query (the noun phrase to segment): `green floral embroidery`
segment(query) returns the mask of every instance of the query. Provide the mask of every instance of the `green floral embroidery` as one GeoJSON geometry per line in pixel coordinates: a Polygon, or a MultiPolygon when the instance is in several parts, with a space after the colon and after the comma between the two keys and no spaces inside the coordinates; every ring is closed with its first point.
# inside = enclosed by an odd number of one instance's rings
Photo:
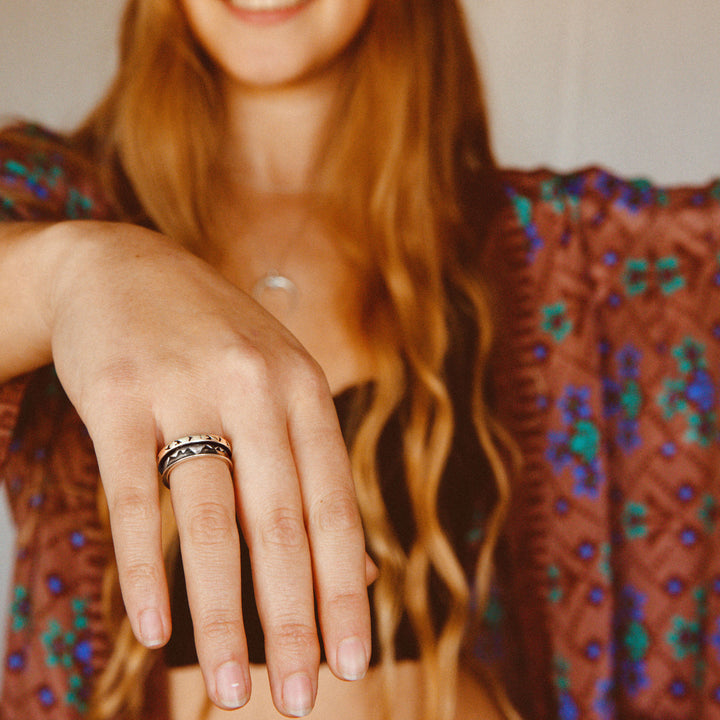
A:
{"type": "Polygon", "coordinates": [[[623,514],[622,521],[627,539],[636,539],[645,537],[647,534],[647,526],[645,522],[647,514],[647,508],[642,504],[634,502],[628,502],[625,507],[623,514]]]}
{"type": "Polygon", "coordinates": [[[27,168],[23,165],[17,161],[9,159],[5,161],[4,165],[4,169],[9,173],[21,177],[26,177],[28,174],[27,168]]]}
{"type": "Polygon", "coordinates": [[[26,628],[29,622],[30,608],[30,603],[28,593],[26,588],[22,586],[15,586],[13,601],[11,608],[12,624],[12,630],[18,632],[26,628]]]}
{"type": "Polygon", "coordinates": [[[656,192],[656,203],[660,206],[665,207],[669,205],[669,196],[666,190],[658,189],[656,192]]]}
{"type": "Polygon", "coordinates": [[[677,616],[673,619],[673,628],[667,635],[667,640],[673,647],[676,660],[682,660],[689,656],[698,655],[700,647],[700,629],[698,621],[688,621],[681,617],[677,616]]]}
{"type": "Polygon", "coordinates": [[[83,195],[76,189],[72,188],[69,193],[65,210],[67,217],[71,219],[75,219],[86,216],[92,208],[92,201],[87,197],[83,195]]]}
{"type": "Polygon", "coordinates": [[[57,185],[57,181],[64,175],[63,169],[56,165],[51,167],[46,176],[45,180],[48,187],[53,188],[57,185]]]}
{"type": "Polygon", "coordinates": [[[647,258],[629,258],[626,262],[623,280],[626,292],[631,297],[645,293],[650,288],[655,289],[659,288],[664,295],[670,295],[685,286],[685,280],[680,271],[680,262],[676,256],[667,256],[657,260],[654,264],[652,274],[647,258]]]}
{"type": "Polygon", "coordinates": [[[595,424],[588,420],[579,420],[574,427],[574,432],[570,440],[569,446],[572,451],[584,458],[585,462],[592,462],[597,455],[599,443],[599,433],[595,424]]]}
{"type": "Polygon", "coordinates": [[[503,616],[503,609],[498,597],[495,594],[491,594],[483,616],[483,618],[486,623],[492,626],[500,626],[503,616]]]}
{"type": "Polygon", "coordinates": [[[667,256],[656,261],[656,270],[659,278],[661,291],[666,295],[670,295],[685,286],[685,280],[679,273],[679,262],[677,258],[672,256],[667,256]]]}
{"type": "Polygon", "coordinates": [[[568,191],[568,187],[564,185],[561,177],[555,177],[541,183],[540,190],[540,196],[542,201],[548,203],[557,214],[563,214],[568,206],[575,212],[579,209],[579,201],[580,199],[578,195],[568,191]]]}
{"type": "Polygon", "coordinates": [[[705,618],[707,614],[707,592],[705,588],[700,585],[693,590],[693,596],[697,605],[697,614],[700,619],[705,618]]]}
{"type": "Polygon", "coordinates": [[[74,626],[76,630],[83,630],[87,628],[88,621],[85,612],[87,605],[87,601],[79,598],[74,598],[71,603],[74,614],[74,626]]]}
{"type": "Polygon", "coordinates": [[[717,437],[717,425],[716,414],[713,412],[701,414],[691,414],[688,419],[689,426],[686,435],[688,441],[697,443],[703,447],[707,447],[717,437]]]}
{"type": "Polygon", "coordinates": [[[680,371],[685,374],[689,374],[699,368],[706,368],[707,364],[704,356],[705,352],[705,346],[697,342],[692,338],[686,337],[680,346],[673,348],[672,353],[676,360],[680,371]]]}
{"type": "Polygon", "coordinates": [[[642,660],[645,656],[649,647],[650,641],[645,627],[639,621],[631,621],[628,626],[624,638],[625,646],[631,659],[637,661],[642,660]]]}
{"type": "Polygon", "coordinates": [[[553,662],[553,674],[556,687],[560,690],[568,690],[570,686],[569,679],[570,665],[567,659],[562,656],[556,655],[553,662]]]}
{"type": "Polygon", "coordinates": [[[612,567],[610,562],[611,556],[611,547],[610,543],[604,543],[600,546],[599,561],[599,569],[602,575],[608,580],[612,580],[612,567]]]}
{"type": "Polygon", "coordinates": [[[559,582],[560,578],[560,569],[555,565],[551,565],[547,571],[551,586],[548,595],[550,602],[557,604],[563,599],[563,592],[559,582]]]}
{"type": "Polygon", "coordinates": [[[66,693],[66,703],[71,706],[75,706],[80,713],[85,713],[87,709],[87,703],[85,699],[86,693],[85,683],[82,677],[74,673],[69,679],[70,690],[66,693]]]}
{"type": "Polygon", "coordinates": [[[48,631],[41,636],[46,649],[46,664],[50,667],[54,667],[60,665],[67,668],[73,667],[73,650],[76,639],[75,633],[71,631],[64,633],[58,622],[53,620],[49,622],[48,631]]]}
{"type": "Polygon", "coordinates": [[[565,302],[560,302],[543,307],[542,312],[544,318],[541,329],[550,334],[557,343],[562,342],[572,329],[572,322],[567,316],[567,308],[565,302]]]}
{"type": "Polygon", "coordinates": [[[631,380],[626,382],[620,399],[627,418],[633,420],[637,418],[642,404],[642,398],[639,386],[637,382],[631,380]]]}
{"type": "Polygon", "coordinates": [[[699,517],[703,523],[705,530],[709,533],[715,532],[718,516],[718,506],[717,502],[713,496],[708,494],[703,497],[703,502],[701,507],[698,512],[699,517]]]}
{"type": "Polygon", "coordinates": [[[527,198],[516,194],[512,199],[513,205],[520,224],[524,227],[530,224],[532,217],[532,202],[527,198]]]}
{"type": "MultiPolygon", "coordinates": [[[[88,621],[85,612],[88,601],[78,598],[74,598],[71,603],[74,617],[72,630],[64,631],[56,620],[51,620],[48,625],[48,631],[42,635],[42,639],[46,649],[46,664],[51,667],[61,665],[69,669],[75,662],[74,656],[79,642],[79,633],[86,629],[88,621]]],[[[85,647],[86,643],[81,646],[85,647]]]]}
{"type": "Polygon", "coordinates": [[[684,413],[687,408],[687,402],[685,397],[686,383],[682,380],[665,380],[665,390],[658,399],[659,404],[663,410],[663,415],[664,419],[669,420],[678,413],[684,413]]]}
{"type": "Polygon", "coordinates": [[[648,264],[646,259],[631,259],[627,260],[623,280],[627,294],[633,296],[641,294],[647,289],[648,283],[648,264]]]}

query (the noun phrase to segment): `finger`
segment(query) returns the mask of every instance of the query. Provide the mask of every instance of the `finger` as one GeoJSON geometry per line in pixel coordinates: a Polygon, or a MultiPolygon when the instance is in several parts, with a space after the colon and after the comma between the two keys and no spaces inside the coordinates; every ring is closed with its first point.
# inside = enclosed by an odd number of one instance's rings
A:
{"type": "Polygon", "coordinates": [[[246,703],[250,695],[250,678],[242,615],[239,537],[237,527],[232,477],[226,464],[214,457],[197,457],[172,468],[170,479],[171,495],[177,522],[189,603],[193,622],[196,648],[209,696],[214,703],[226,709],[238,708],[246,703]]]}
{"type": "Polygon", "coordinates": [[[244,422],[235,451],[239,515],[244,535],[250,552],[257,607],[265,637],[267,664],[273,701],[279,712],[299,718],[311,711],[315,701],[320,654],[314,610],[312,568],[295,465],[290,449],[284,415],[267,408],[262,417],[256,416],[254,423],[244,422]]]}
{"type": "Polygon", "coordinates": [[[143,426],[115,427],[93,436],[95,450],[107,500],[116,561],[123,600],[132,629],[138,640],[146,646],[152,648],[164,645],[170,636],[171,626],[168,591],[162,552],[161,529],[154,425],[150,421],[143,426]]]}
{"type": "Polygon", "coordinates": [[[346,450],[330,395],[319,385],[313,402],[309,402],[311,385],[306,383],[303,401],[296,403],[290,416],[290,434],[296,463],[300,477],[312,554],[318,612],[328,665],[337,677],[348,680],[360,679],[366,673],[371,653],[369,604],[366,586],[367,570],[364,537],[346,450]]]}

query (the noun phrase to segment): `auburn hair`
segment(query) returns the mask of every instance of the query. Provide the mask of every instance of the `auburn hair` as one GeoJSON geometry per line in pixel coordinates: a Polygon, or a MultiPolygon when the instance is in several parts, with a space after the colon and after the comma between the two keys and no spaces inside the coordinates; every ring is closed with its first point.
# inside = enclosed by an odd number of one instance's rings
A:
{"type": "MultiPolygon", "coordinates": [[[[380,572],[373,595],[388,697],[392,682],[395,634],[403,611],[407,611],[420,643],[425,719],[447,720],[454,715],[459,663],[469,624],[486,607],[493,570],[492,557],[509,504],[512,443],[493,417],[484,389],[493,344],[494,314],[483,259],[487,226],[501,203],[480,82],[458,0],[375,0],[363,30],[345,53],[346,70],[314,185],[320,206],[333,223],[362,284],[362,322],[374,356],[376,378],[369,407],[359,419],[350,457],[366,534],[380,572]],[[475,432],[492,468],[496,502],[487,520],[474,578],[471,584],[440,524],[437,511],[438,489],[455,430],[453,410],[443,372],[458,297],[477,328],[472,389],[475,432]],[[418,536],[406,554],[391,527],[380,490],[377,451],[381,431],[403,402],[402,446],[406,479],[418,536]],[[430,614],[429,585],[431,572],[445,585],[450,606],[444,625],[435,629],[430,614]]],[[[119,70],[108,94],[70,140],[100,167],[107,192],[127,220],[148,223],[192,249],[200,243],[212,220],[211,179],[220,148],[224,109],[218,72],[194,38],[177,0],[130,0],[123,18],[119,70]]],[[[143,704],[142,682],[152,666],[151,654],[135,640],[122,609],[116,571],[113,565],[106,572],[105,605],[114,642],[113,656],[96,683],[90,718],[138,717],[143,704]]],[[[517,717],[499,684],[491,678],[487,684],[507,718],[517,717]]],[[[170,509],[164,507],[168,566],[177,547],[170,509]]]]}

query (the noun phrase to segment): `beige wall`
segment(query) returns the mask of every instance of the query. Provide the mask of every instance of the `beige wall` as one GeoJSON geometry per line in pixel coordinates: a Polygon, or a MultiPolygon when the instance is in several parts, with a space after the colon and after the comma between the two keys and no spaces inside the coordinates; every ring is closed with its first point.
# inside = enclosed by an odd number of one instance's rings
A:
{"type": "MultiPolygon", "coordinates": [[[[659,182],[698,182],[720,172],[720,6],[719,0],[465,0],[474,40],[482,62],[488,88],[496,148],[502,163],[523,166],[546,164],[565,169],[590,162],[603,164],[623,174],[645,174],[659,182]]],[[[116,25],[124,0],[0,0],[0,117],[19,113],[64,128],[78,121],[101,92],[114,66],[116,25]]]]}
{"type": "Polygon", "coordinates": [[[503,162],[525,166],[544,162],[564,169],[587,163],[602,163],[624,174],[644,174],[659,182],[697,182],[720,174],[720,4],[716,0],[468,0],[467,7],[485,72],[498,154],[503,162]]]}

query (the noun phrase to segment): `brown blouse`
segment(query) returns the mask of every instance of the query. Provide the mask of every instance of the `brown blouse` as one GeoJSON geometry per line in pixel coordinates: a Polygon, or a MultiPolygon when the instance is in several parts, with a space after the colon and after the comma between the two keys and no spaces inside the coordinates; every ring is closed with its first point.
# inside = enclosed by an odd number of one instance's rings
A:
{"type": "MultiPolygon", "coordinates": [[[[503,325],[492,387],[503,419],[520,445],[526,463],[516,482],[497,588],[479,635],[470,639],[476,661],[504,664],[509,656],[522,658],[507,682],[526,718],[534,720],[720,720],[720,534],[718,528],[720,446],[717,397],[720,390],[720,182],[697,188],[663,189],[591,169],[573,174],[507,172],[501,176],[508,203],[492,229],[493,265],[503,290],[503,325]]],[[[92,683],[109,655],[99,611],[100,580],[111,553],[96,512],[97,468],[90,439],[49,368],[0,387],[0,481],[6,484],[19,533],[0,713],[7,720],[48,717],[60,720],[82,717],[92,683]]],[[[0,133],[0,219],[58,220],[70,217],[110,217],[91,168],[67,152],[60,138],[27,126],[19,131],[0,133]]],[[[166,718],[160,652],[146,717],[166,718]]],[[[471,554],[483,532],[480,521],[466,533],[467,552],[471,554]]]]}

